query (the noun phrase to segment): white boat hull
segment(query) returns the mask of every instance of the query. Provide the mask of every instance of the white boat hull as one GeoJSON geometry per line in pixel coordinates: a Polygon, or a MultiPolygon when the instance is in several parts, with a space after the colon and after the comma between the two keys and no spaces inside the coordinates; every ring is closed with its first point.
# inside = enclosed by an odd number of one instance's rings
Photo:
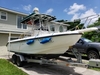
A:
{"type": "Polygon", "coordinates": [[[57,36],[53,36],[51,37],[51,41],[44,44],[41,44],[40,42],[41,38],[32,38],[34,39],[34,43],[30,45],[28,45],[25,43],[29,40],[27,38],[27,40],[13,41],[9,42],[8,47],[8,51],[15,52],[16,53],[31,54],[62,54],[66,52],[68,50],[69,46],[72,46],[73,45],[78,41],[82,34],[78,33],[76,34],[69,34],[57,36]]]}

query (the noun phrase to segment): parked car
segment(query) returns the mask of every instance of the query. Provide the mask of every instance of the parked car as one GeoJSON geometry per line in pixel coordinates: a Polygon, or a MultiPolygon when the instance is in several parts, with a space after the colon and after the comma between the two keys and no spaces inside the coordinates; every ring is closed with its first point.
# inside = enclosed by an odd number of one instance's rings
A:
{"type": "MultiPolygon", "coordinates": [[[[84,38],[80,38],[76,44],[75,45],[74,44],[72,48],[75,48],[79,51],[81,52],[79,53],[86,54],[89,60],[90,59],[92,58],[95,59],[99,59],[100,57],[100,43],[96,42],[92,42],[91,40],[84,38]]],[[[66,52],[71,51],[70,49],[66,52]]]]}

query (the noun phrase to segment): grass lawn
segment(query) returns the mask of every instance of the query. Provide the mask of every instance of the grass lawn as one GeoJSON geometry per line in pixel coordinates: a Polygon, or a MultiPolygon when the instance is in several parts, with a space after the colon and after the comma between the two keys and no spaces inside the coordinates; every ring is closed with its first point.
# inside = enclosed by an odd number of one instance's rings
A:
{"type": "Polygon", "coordinates": [[[29,75],[27,74],[21,70],[19,69],[8,61],[9,60],[1,59],[0,60],[0,75],[29,75]]]}
{"type": "Polygon", "coordinates": [[[100,71],[100,68],[96,68],[90,67],[92,68],[88,68],[96,71],[100,71]]]}

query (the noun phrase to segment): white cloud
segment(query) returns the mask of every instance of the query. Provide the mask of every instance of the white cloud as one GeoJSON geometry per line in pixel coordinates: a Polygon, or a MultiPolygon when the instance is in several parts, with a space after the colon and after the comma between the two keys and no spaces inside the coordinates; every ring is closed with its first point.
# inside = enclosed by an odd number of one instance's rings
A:
{"type": "Polygon", "coordinates": [[[81,14],[78,13],[74,14],[71,20],[73,21],[75,19],[81,19],[83,20],[80,22],[85,23],[85,27],[86,26],[89,24],[91,24],[95,22],[98,18],[98,16],[96,12],[95,12],[92,8],[88,10],[81,14]],[[89,19],[86,18],[87,16],[88,18],[89,19]],[[88,17],[89,16],[91,17],[88,17]],[[82,18],[83,18],[84,19],[82,19],[82,18]],[[86,22],[86,20],[87,20],[87,21],[86,22]]]}
{"type": "Polygon", "coordinates": [[[67,8],[63,10],[65,11],[63,12],[67,12],[67,8]]]}
{"type": "Polygon", "coordinates": [[[76,19],[79,19],[79,15],[81,15],[77,13],[75,14],[74,15],[71,20],[72,21],[76,19]]]}
{"type": "MultiPolygon", "coordinates": [[[[88,17],[88,21],[87,20],[86,27],[87,25],[87,24],[91,24],[95,22],[98,18],[97,14],[92,8],[86,11],[86,12],[81,14],[80,18],[88,17]],[[87,16],[91,16],[89,17],[87,16]]],[[[83,19],[84,22],[86,19],[83,19]]]]}
{"type": "Polygon", "coordinates": [[[69,10],[71,10],[67,13],[70,14],[74,14],[80,10],[85,10],[86,8],[83,4],[79,5],[76,3],[75,3],[71,6],[70,6],[69,10]]]}
{"type": "MultiPolygon", "coordinates": [[[[92,24],[93,23],[97,20],[99,16],[96,14],[100,14],[100,13],[96,13],[93,8],[86,10],[86,6],[85,6],[82,4],[80,5],[76,3],[74,3],[71,7],[70,5],[69,11],[65,10],[63,11],[67,12],[68,15],[73,15],[73,18],[72,16],[71,21],[75,20],[76,19],[81,19],[82,20],[81,23],[85,23],[85,26],[89,25],[87,24],[92,24]],[[88,20],[86,21],[87,18],[85,17],[88,17],[88,20]],[[83,10],[85,11],[83,13],[82,9],[83,10]],[[78,12],[81,10],[82,12],[78,12]],[[92,15],[92,16],[91,17],[91,15],[92,15]],[[93,17],[93,15],[94,15],[94,16],[93,17]],[[89,16],[90,16],[90,17],[89,18],[89,16]],[[85,19],[82,19],[83,18],[85,19]]],[[[93,7],[96,9],[98,7],[93,7]]]]}
{"type": "Polygon", "coordinates": [[[90,16],[92,16],[88,18],[91,19],[91,18],[95,17],[90,15],[96,15],[97,14],[92,8],[88,10],[81,14],[79,13],[74,14],[71,20],[84,18],[90,16]]]}
{"type": "Polygon", "coordinates": [[[95,6],[94,8],[96,9],[98,7],[95,6]]]}
{"type": "Polygon", "coordinates": [[[30,11],[32,7],[30,4],[29,5],[23,6],[23,9],[27,11],[30,11]]]}
{"type": "Polygon", "coordinates": [[[53,11],[53,9],[52,8],[48,9],[45,13],[47,14],[51,14],[53,11]]]}
{"type": "Polygon", "coordinates": [[[86,12],[81,14],[80,18],[82,18],[92,15],[96,15],[96,13],[92,8],[86,11],[86,12]]]}

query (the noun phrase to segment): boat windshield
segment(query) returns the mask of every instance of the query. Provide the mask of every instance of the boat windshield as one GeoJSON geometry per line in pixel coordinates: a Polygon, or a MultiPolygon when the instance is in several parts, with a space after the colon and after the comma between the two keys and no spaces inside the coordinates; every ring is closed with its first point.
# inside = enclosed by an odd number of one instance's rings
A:
{"type": "Polygon", "coordinates": [[[82,39],[86,42],[93,42],[91,40],[84,38],[82,39]]]}
{"type": "Polygon", "coordinates": [[[48,27],[46,23],[43,21],[40,22],[38,18],[37,20],[34,21],[34,28],[35,30],[39,30],[48,31],[48,27]]]}

